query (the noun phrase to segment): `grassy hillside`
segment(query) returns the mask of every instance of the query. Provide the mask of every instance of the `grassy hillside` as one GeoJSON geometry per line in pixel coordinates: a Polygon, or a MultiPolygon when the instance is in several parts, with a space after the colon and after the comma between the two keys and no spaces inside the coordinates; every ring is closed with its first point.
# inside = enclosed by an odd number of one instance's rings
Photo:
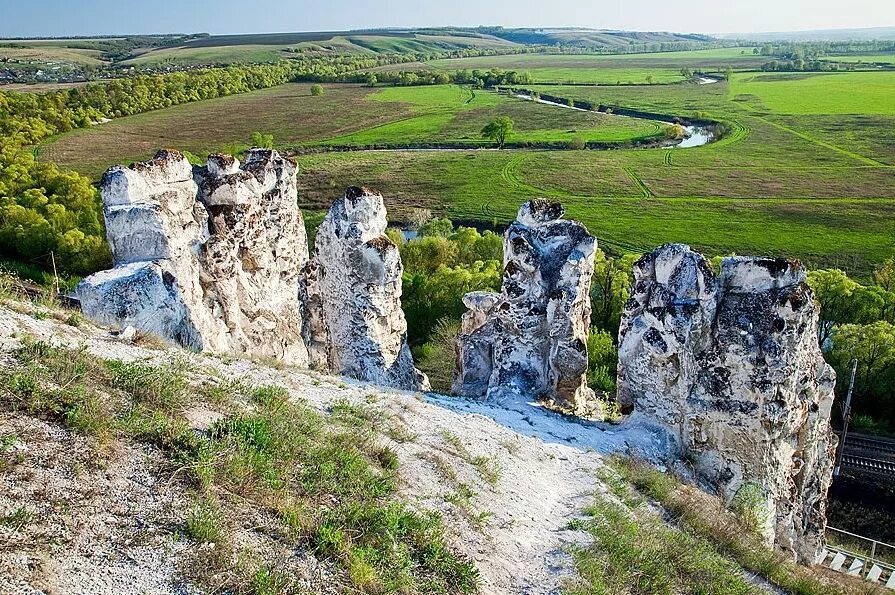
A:
{"type": "Polygon", "coordinates": [[[401,54],[406,53],[424,54],[470,48],[494,49],[511,48],[517,45],[509,41],[486,35],[434,35],[412,32],[382,31],[365,32],[339,32],[214,36],[197,39],[181,45],[151,50],[126,61],[125,64],[141,65],[168,64],[194,65],[239,62],[266,62],[289,57],[287,50],[358,54],[371,53],[401,54]]]}

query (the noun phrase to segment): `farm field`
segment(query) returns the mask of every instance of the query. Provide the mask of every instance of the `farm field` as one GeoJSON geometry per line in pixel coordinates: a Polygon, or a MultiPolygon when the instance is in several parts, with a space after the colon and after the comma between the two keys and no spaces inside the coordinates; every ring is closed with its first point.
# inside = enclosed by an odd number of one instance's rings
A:
{"type": "Polygon", "coordinates": [[[453,72],[460,70],[487,70],[494,68],[529,72],[535,82],[615,85],[646,82],[646,77],[651,76],[654,83],[676,83],[685,80],[680,72],[682,68],[717,72],[722,71],[728,66],[732,68],[756,68],[767,61],[766,57],[753,55],[751,47],[639,54],[600,55],[530,54],[491,56],[437,60],[425,62],[384,66],[376,70],[406,70],[411,69],[453,72]]]}
{"type": "Polygon", "coordinates": [[[201,65],[206,64],[224,64],[242,62],[274,62],[288,57],[284,47],[261,45],[241,45],[237,46],[207,47],[177,47],[156,49],[122,62],[125,65],[139,66],[161,64],[201,65]]]}
{"type": "Polygon", "coordinates": [[[622,142],[661,134],[661,126],[652,121],[556,108],[484,91],[473,92],[457,86],[405,87],[374,89],[357,85],[327,85],[324,97],[311,97],[309,84],[294,84],[247,94],[188,104],[120,119],[100,126],[74,131],[45,146],[41,151],[44,157],[95,178],[112,163],[150,158],[161,143],[199,154],[220,150],[232,150],[247,144],[255,131],[273,134],[278,146],[286,148],[315,145],[361,145],[399,143],[454,142],[485,144],[479,132],[490,120],[500,115],[510,115],[516,123],[517,131],[511,139],[515,141],[562,142],[579,138],[590,141],[622,142]]]}
{"type": "Polygon", "coordinates": [[[895,72],[881,72],[801,73],[735,73],[731,86],[732,96],[757,97],[761,107],[778,114],[830,115],[847,114],[895,114],[895,72]]]}
{"type": "Polygon", "coordinates": [[[558,108],[485,91],[476,92],[452,85],[425,87],[403,87],[387,88],[367,96],[366,100],[389,104],[408,105],[413,116],[402,120],[327,140],[324,144],[345,145],[366,145],[392,143],[462,142],[473,144],[492,144],[481,137],[481,129],[497,116],[510,116],[517,125],[511,139],[515,142],[567,142],[577,138],[583,141],[621,142],[648,138],[661,135],[661,125],[645,120],[558,108]]]}
{"type": "MultiPolygon", "coordinates": [[[[731,84],[612,86],[532,85],[532,89],[577,101],[720,121],[730,130],[724,139],[703,147],[687,149],[444,151],[353,151],[299,155],[301,206],[312,211],[325,207],[347,185],[369,185],[384,192],[393,218],[400,221],[408,207],[423,206],[460,220],[490,224],[510,221],[520,203],[536,195],[560,200],[597,235],[604,246],[616,252],[646,250],[668,241],[684,241],[711,254],[752,253],[799,257],[812,266],[837,265],[866,276],[873,265],[895,252],[895,105],[888,109],[883,94],[895,81],[895,73],[849,72],[815,76],[772,75],[755,82],[755,73],[737,73],[731,84]],[[861,103],[869,106],[867,113],[848,113],[861,103]],[[832,84],[817,86],[820,77],[832,84]]],[[[636,135],[655,123],[534,104],[485,91],[472,92],[455,86],[370,88],[354,85],[327,85],[324,97],[311,97],[307,85],[287,85],[264,91],[181,106],[122,119],[60,137],[41,147],[41,156],[96,177],[109,165],[148,157],[161,145],[180,147],[196,154],[245,147],[253,131],[273,134],[277,148],[286,149],[324,144],[355,145],[474,139],[482,125],[497,115],[511,115],[517,128],[509,140],[562,138],[568,131],[636,135]]]]}
{"type": "Polygon", "coordinates": [[[17,63],[37,62],[49,64],[56,63],[95,66],[100,66],[106,64],[101,55],[101,51],[93,49],[73,48],[34,44],[30,47],[6,47],[0,46],[0,60],[17,63]]]}
{"type": "Polygon", "coordinates": [[[847,55],[827,56],[823,58],[827,60],[839,62],[878,64],[891,64],[895,65],[895,53],[887,53],[889,54],[847,55]]]}
{"type": "Polygon", "coordinates": [[[400,53],[426,53],[465,48],[497,49],[515,47],[515,43],[489,36],[475,35],[461,36],[390,32],[369,33],[336,32],[328,34],[275,34],[224,36],[216,36],[195,40],[179,46],[155,49],[125,61],[124,64],[145,66],[165,63],[187,65],[218,64],[241,62],[269,62],[294,56],[289,50],[350,54],[400,53]]]}

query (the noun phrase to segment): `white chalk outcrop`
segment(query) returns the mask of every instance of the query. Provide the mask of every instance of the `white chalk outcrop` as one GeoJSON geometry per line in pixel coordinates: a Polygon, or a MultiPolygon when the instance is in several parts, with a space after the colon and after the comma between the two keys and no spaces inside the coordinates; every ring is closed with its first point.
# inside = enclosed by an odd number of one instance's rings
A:
{"type": "Polygon", "coordinates": [[[312,361],[326,362],[328,370],[353,378],[405,389],[429,390],[428,378],[415,368],[407,340],[407,325],[400,303],[403,269],[398,248],[385,234],[387,218],[382,196],[366,189],[350,187],[344,196],[333,204],[317,232],[315,243],[315,256],[304,273],[307,310],[305,338],[311,350],[312,361]]]}
{"type": "Polygon", "coordinates": [[[573,413],[595,415],[593,392],[587,385],[587,339],[590,317],[590,291],[597,242],[579,222],[562,219],[564,211],[560,204],[535,199],[522,206],[515,221],[506,231],[504,241],[504,271],[501,293],[477,292],[467,294],[463,302],[470,310],[464,315],[457,343],[457,368],[452,389],[455,394],[499,399],[530,400],[539,399],[559,409],[573,413]]]}
{"type": "Polygon", "coordinates": [[[273,358],[292,364],[334,371],[348,376],[405,389],[428,389],[428,381],[414,366],[406,338],[406,324],[400,304],[402,267],[398,250],[384,235],[387,219],[382,197],[353,188],[335,203],[317,234],[315,259],[310,260],[303,218],[297,206],[296,164],[271,150],[255,149],[247,152],[244,164],[227,155],[211,155],[205,167],[194,167],[177,151],[160,151],[152,161],[110,169],[103,178],[102,193],[107,227],[115,268],[87,277],[76,290],[86,316],[104,324],[135,328],[198,351],[225,352],[273,358]]]}
{"type": "Polygon", "coordinates": [[[635,264],[633,293],[624,311],[619,336],[618,392],[623,407],[637,410],[666,426],[699,475],[717,488],[728,503],[747,502],[765,513],[764,533],[767,539],[806,562],[815,562],[824,545],[826,493],[830,484],[835,443],[830,424],[835,375],[823,358],[817,339],[818,310],[798,261],[738,257],[724,259],[717,279],[705,257],[682,245],[664,245],[635,264]]]}

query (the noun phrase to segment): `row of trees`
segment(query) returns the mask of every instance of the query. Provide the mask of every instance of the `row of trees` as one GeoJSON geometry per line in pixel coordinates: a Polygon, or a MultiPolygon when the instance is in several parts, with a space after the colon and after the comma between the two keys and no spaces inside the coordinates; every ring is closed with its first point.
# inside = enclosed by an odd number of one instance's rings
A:
{"type": "Polygon", "coordinates": [[[401,86],[418,86],[427,85],[458,84],[469,85],[475,88],[489,88],[502,85],[526,85],[532,83],[532,76],[527,72],[494,68],[486,71],[476,69],[471,71],[464,69],[454,72],[419,70],[408,71],[402,70],[385,70],[374,72],[359,73],[342,78],[343,82],[361,82],[371,85],[381,84],[401,86]]]}
{"type": "Polygon", "coordinates": [[[34,264],[50,269],[54,259],[60,272],[82,275],[107,267],[110,258],[104,235],[100,203],[95,189],[89,179],[74,172],[61,171],[55,164],[38,162],[29,147],[53,135],[88,126],[105,119],[167,107],[172,105],[249,91],[284,83],[298,76],[314,72],[296,70],[295,64],[283,63],[275,65],[238,66],[152,76],[138,76],[75,88],[41,93],[0,93],[0,258],[34,264]]]}

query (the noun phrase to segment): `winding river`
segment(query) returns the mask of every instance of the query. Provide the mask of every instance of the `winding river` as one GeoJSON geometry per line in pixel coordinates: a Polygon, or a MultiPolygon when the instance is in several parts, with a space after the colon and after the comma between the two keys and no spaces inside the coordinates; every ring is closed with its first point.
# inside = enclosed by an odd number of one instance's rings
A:
{"type": "MultiPolygon", "coordinates": [[[[663,144],[657,148],[692,148],[706,145],[716,140],[714,131],[710,127],[690,125],[683,126],[685,137],[676,143],[663,144]]],[[[518,93],[514,96],[523,100],[532,101],[551,106],[585,112],[592,112],[592,110],[548,100],[539,97],[535,98],[530,95],[521,93],[518,93]]],[[[674,123],[657,118],[654,120],[661,124],[670,126],[674,123]]],[[[619,117],[635,117],[617,113],[612,114],[619,117]]]]}

